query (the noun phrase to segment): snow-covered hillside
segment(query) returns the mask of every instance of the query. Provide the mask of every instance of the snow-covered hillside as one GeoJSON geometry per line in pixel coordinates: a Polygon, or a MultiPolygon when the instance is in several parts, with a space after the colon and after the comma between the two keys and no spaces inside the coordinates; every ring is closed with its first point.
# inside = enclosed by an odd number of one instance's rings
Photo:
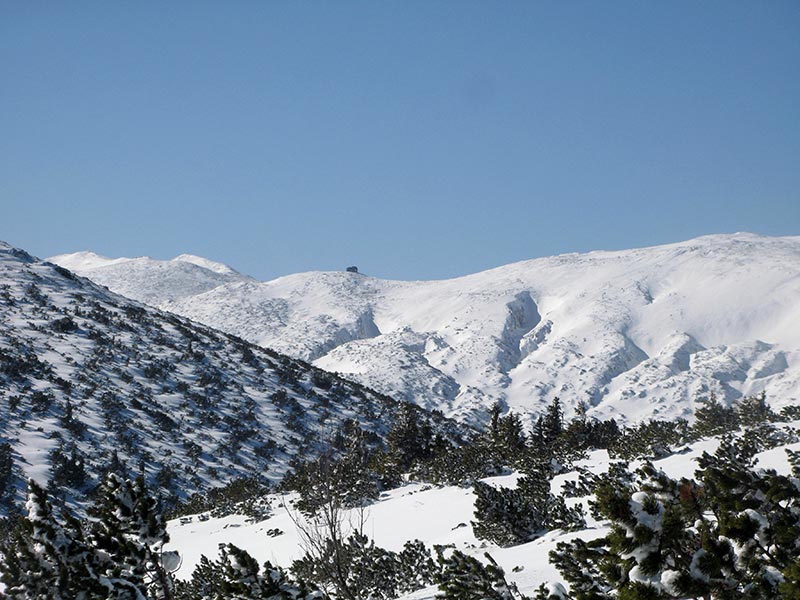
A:
{"type": "MultiPolygon", "coordinates": [[[[56,265],[41,261],[0,241],[0,446],[13,457],[13,471],[0,477],[0,514],[29,476],[51,486],[51,493],[81,500],[110,468],[133,474],[144,472],[163,493],[181,496],[255,475],[274,480],[282,478],[293,458],[307,459],[315,454],[347,418],[380,436],[390,428],[397,405],[395,401],[294,359],[255,346],[240,339],[118,296],[56,265]]],[[[435,427],[446,426],[441,418],[434,417],[435,427]]]]}
{"type": "Polygon", "coordinates": [[[748,234],[708,236],[676,244],[624,251],[572,254],[526,261],[452,280],[411,282],[389,281],[349,272],[316,272],[297,274],[270,281],[234,280],[191,294],[186,280],[168,270],[144,276],[129,262],[106,264],[80,261],[85,254],[54,257],[55,261],[115,290],[342,374],[381,391],[466,420],[480,420],[495,400],[516,411],[536,413],[556,395],[569,407],[586,400],[593,415],[636,420],[648,417],[670,418],[690,415],[696,398],[713,392],[726,401],[765,390],[776,407],[800,400],[800,237],[771,238],[748,234]]]}
{"type": "Polygon", "coordinates": [[[250,280],[227,265],[189,254],[183,254],[170,260],[159,260],[148,257],[110,259],[92,252],[79,252],[52,257],[47,260],[81,275],[91,274],[91,280],[119,294],[156,306],[163,303],[197,295],[226,283],[250,280]]]}
{"type": "MultiPolygon", "coordinates": [[[[435,545],[450,545],[485,562],[484,553],[488,552],[504,570],[508,579],[518,585],[521,592],[531,595],[540,585],[562,580],[557,570],[548,560],[548,554],[561,542],[579,538],[588,540],[607,535],[609,522],[594,520],[586,510],[586,528],[575,532],[551,531],[530,542],[503,548],[476,538],[471,523],[475,518],[475,496],[471,487],[438,487],[420,483],[409,483],[403,487],[384,493],[378,501],[367,508],[364,533],[379,546],[394,551],[400,551],[407,540],[420,539],[430,548],[435,545]]],[[[231,543],[246,550],[261,562],[267,561],[287,568],[305,552],[295,519],[302,519],[291,506],[292,496],[271,495],[272,517],[256,522],[239,514],[222,518],[190,517],[169,522],[170,548],[179,551],[184,559],[177,577],[188,579],[203,554],[212,559],[218,556],[218,544],[231,543]]],[[[705,452],[714,453],[719,444],[718,437],[700,440],[653,464],[674,479],[693,478],[698,465],[696,460],[705,452]]],[[[785,449],[800,451],[800,443],[795,443],[766,450],[755,456],[756,468],[773,469],[787,475],[791,472],[785,449]]],[[[606,472],[611,461],[606,450],[598,450],[574,465],[596,473],[606,472]]],[[[578,473],[573,471],[552,478],[551,487],[553,494],[560,494],[565,481],[577,481],[578,473]]],[[[518,475],[512,474],[482,480],[497,487],[515,487],[518,475]]],[[[408,595],[406,600],[434,600],[438,589],[431,587],[408,595]]],[[[352,511],[344,523],[359,523],[362,514],[352,511]]],[[[570,505],[581,503],[587,508],[589,497],[567,499],[570,505]]]]}

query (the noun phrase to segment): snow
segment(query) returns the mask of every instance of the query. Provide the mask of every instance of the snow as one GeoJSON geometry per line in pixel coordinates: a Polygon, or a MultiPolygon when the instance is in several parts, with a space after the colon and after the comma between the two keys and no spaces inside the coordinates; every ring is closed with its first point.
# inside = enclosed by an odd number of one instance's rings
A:
{"type": "MultiPolygon", "coordinates": [[[[475,499],[470,488],[448,487],[437,488],[418,483],[413,483],[387,493],[376,503],[368,508],[363,531],[380,546],[397,551],[401,550],[406,540],[421,539],[430,547],[435,544],[453,544],[460,550],[481,556],[487,550],[519,586],[533,588],[543,581],[557,579],[557,571],[547,561],[548,554],[558,542],[575,538],[575,533],[551,532],[533,542],[509,548],[497,548],[474,538],[470,524],[475,499]],[[514,567],[523,567],[515,572],[514,567]]],[[[256,523],[248,523],[244,517],[236,516],[201,521],[194,516],[191,523],[181,525],[180,520],[169,522],[170,541],[169,548],[179,550],[184,558],[177,577],[188,578],[203,554],[217,557],[219,543],[229,542],[245,549],[261,562],[268,560],[275,564],[287,567],[303,554],[301,544],[293,519],[299,517],[288,507],[291,497],[276,496],[271,498],[276,508],[272,518],[256,523]],[[284,533],[276,537],[268,536],[266,532],[276,527],[284,533]]],[[[507,480],[493,478],[486,480],[496,484],[512,485],[517,476],[507,476],[507,480]]],[[[607,529],[600,528],[582,532],[587,538],[600,537],[607,529]]],[[[358,516],[350,512],[350,522],[358,522],[358,516]]],[[[431,592],[429,598],[437,591],[433,588],[431,592]]]]}
{"type": "Polygon", "coordinates": [[[768,237],[741,233],[703,237],[675,244],[615,252],[601,251],[530,260],[451,280],[403,282],[344,272],[308,272],[259,283],[205,258],[183,256],[168,262],[149,259],[109,259],[85,252],[51,259],[119,292],[343,374],[377,390],[468,421],[481,422],[494,401],[523,414],[537,413],[558,395],[569,412],[581,399],[590,405],[590,415],[602,418],[613,416],[633,422],[648,418],[691,417],[696,401],[713,391],[723,402],[764,391],[775,408],[798,402],[800,393],[800,237],[768,237]]]}
{"type": "MultiPolygon", "coordinates": [[[[575,532],[552,531],[531,542],[508,548],[500,548],[475,538],[470,523],[473,517],[475,499],[471,488],[448,486],[438,487],[420,483],[409,483],[402,487],[384,493],[378,501],[367,508],[363,531],[380,546],[397,551],[409,540],[420,539],[430,548],[435,544],[450,545],[482,560],[486,551],[504,570],[508,580],[517,584],[522,593],[531,594],[543,583],[552,586],[561,580],[557,570],[549,563],[548,555],[560,542],[580,538],[588,541],[606,535],[609,531],[607,523],[597,523],[587,517],[587,529],[575,532]]],[[[294,495],[270,496],[275,511],[269,519],[253,523],[240,515],[202,521],[195,515],[187,524],[177,520],[169,522],[170,548],[181,551],[183,562],[176,574],[181,578],[188,578],[201,556],[217,557],[219,543],[230,542],[248,551],[260,562],[267,561],[286,567],[303,554],[299,536],[293,518],[297,518],[290,507],[294,495]],[[268,536],[267,531],[276,528],[284,532],[276,537],[268,536]]],[[[683,451],[653,463],[672,478],[692,477],[702,452],[715,452],[720,440],[713,438],[698,441],[683,451]]],[[[783,446],[756,455],[757,464],[769,464],[785,475],[791,471],[783,446]]],[[[607,451],[595,451],[576,464],[597,473],[606,471],[610,462],[607,451]]],[[[670,590],[677,576],[674,571],[666,571],[657,580],[633,570],[631,576],[656,587],[670,590]]],[[[515,487],[519,473],[488,478],[482,481],[496,486],[515,487]]],[[[635,510],[641,522],[657,533],[660,529],[660,513],[655,515],[635,510]]],[[[403,596],[404,600],[432,600],[439,590],[434,586],[403,596]]],[[[553,492],[558,493],[564,481],[575,477],[576,472],[555,476],[552,485],[553,492]]],[[[640,509],[648,494],[638,493],[631,499],[632,508],[640,509]]],[[[692,562],[693,570],[703,554],[698,553],[692,562]]],[[[351,511],[349,522],[356,523],[359,517],[351,511]]],[[[586,503],[586,498],[569,501],[586,503]]],[[[791,450],[799,445],[785,446],[791,450]]]]}
{"type": "Polygon", "coordinates": [[[122,264],[134,259],[124,258],[119,258],[113,259],[88,251],[83,251],[70,254],[64,254],[51,257],[46,260],[80,274],[82,272],[116,264],[122,264]]]}
{"type": "Polygon", "coordinates": [[[225,264],[207,259],[202,257],[190,254],[182,254],[174,258],[173,258],[171,262],[180,262],[189,263],[220,274],[229,275],[238,275],[238,272],[231,267],[225,264]]]}
{"type": "Polygon", "coordinates": [[[707,581],[711,578],[700,568],[700,563],[704,560],[707,555],[707,551],[701,548],[696,551],[693,555],[689,570],[692,577],[697,580],[703,581],[707,581]]]}
{"type": "MultiPolygon", "coordinates": [[[[87,252],[53,258],[115,288],[246,337],[349,374],[375,387],[467,419],[482,414],[495,399],[518,411],[536,411],[556,393],[569,405],[587,398],[593,416],[627,418],[689,416],[698,396],[714,391],[725,400],[766,389],[777,405],[796,404],[798,398],[800,255],[800,238],[768,238],[739,234],[702,238],[681,244],[621,252],[598,252],[528,261],[449,281],[391,282],[349,273],[305,273],[261,283],[193,255],[160,262],[150,258],[112,259],[87,252]]],[[[552,531],[529,543],[502,549],[476,539],[471,528],[474,500],[471,489],[411,483],[385,494],[367,510],[364,531],[380,546],[399,551],[405,542],[418,537],[428,545],[448,544],[479,557],[487,550],[525,594],[559,578],[547,557],[560,541],[605,536],[608,524],[588,519],[588,528],[579,532],[552,531]]],[[[257,557],[286,567],[303,553],[289,497],[272,496],[273,516],[255,524],[241,515],[170,522],[171,550],[181,551],[181,562],[169,555],[179,577],[188,577],[202,555],[217,557],[218,543],[231,542],[257,557]]],[[[43,417],[19,429],[15,446],[27,475],[44,482],[56,423],[43,417]]],[[[673,478],[692,477],[702,452],[713,452],[719,441],[704,439],[654,464],[673,478]]],[[[48,335],[52,348],[42,355],[66,378],[74,367],[68,359],[85,353],[82,339],[68,340],[48,335]]],[[[757,455],[756,465],[789,473],[789,463],[781,447],[757,455]]],[[[637,494],[630,501],[640,520],[658,532],[661,518],[641,510],[645,497],[637,494]]],[[[36,312],[28,311],[11,325],[38,340],[36,312]]],[[[595,452],[579,464],[599,473],[609,467],[607,452],[595,452]]],[[[273,409],[261,415],[279,441],[289,442],[273,409]]],[[[46,291],[55,305],[66,306],[68,296],[53,283],[46,291]]],[[[514,486],[517,474],[486,479],[492,485],[514,486]]],[[[158,391],[158,400],[168,407],[180,400],[178,395],[158,391]]],[[[419,600],[434,598],[434,587],[407,596],[419,600]]],[[[675,577],[668,573],[652,584],[669,589],[675,577]]],[[[555,492],[575,472],[556,476],[552,486],[555,492]]],[[[90,288],[91,296],[113,308],[104,292],[90,288]]],[[[152,454],[174,450],[147,439],[152,454]]],[[[253,383],[242,372],[243,392],[252,393],[253,383]]],[[[99,430],[100,420],[87,413],[88,425],[99,430]]],[[[210,434],[197,428],[197,440],[203,442],[210,434]]],[[[195,376],[178,368],[183,381],[195,376]]],[[[21,285],[17,271],[7,280],[21,285]]],[[[235,355],[221,349],[231,363],[235,355]]],[[[165,324],[166,336],[176,333],[165,324]]]]}
{"type": "MultiPolygon", "coordinates": [[[[786,449],[796,452],[800,451],[800,443],[796,443],[771,449],[756,456],[756,467],[766,469],[773,469],[782,474],[788,474],[786,449]]],[[[796,429],[800,423],[796,422],[792,424],[796,429]]]]}
{"type": "Polygon", "coordinates": [[[50,257],[48,261],[57,264],[127,297],[156,306],[166,302],[194,296],[227,283],[245,281],[251,279],[224,264],[188,254],[183,254],[171,260],[160,260],[147,257],[111,259],[91,252],[80,252],[50,257]]]}
{"type": "MultiPolygon", "coordinates": [[[[290,358],[250,347],[206,327],[139,304],[0,242],[0,421],[3,441],[12,445],[18,476],[14,482],[20,497],[28,477],[45,486],[51,478],[55,449],[73,447],[84,457],[89,479],[75,490],[65,490],[67,504],[85,509],[90,484],[103,471],[113,449],[125,465],[142,465],[151,481],[166,466],[173,472],[174,491],[184,497],[258,472],[271,481],[281,480],[294,457],[311,458],[324,444],[324,440],[347,419],[357,419],[363,429],[385,437],[396,404],[353,383],[332,377],[330,389],[314,388],[318,370],[290,358]],[[72,415],[84,428],[77,433],[65,427],[67,401],[72,415]],[[66,318],[75,327],[67,332],[57,331],[52,325],[66,318]],[[278,391],[286,395],[283,404],[273,400],[278,391]],[[235,427],[243,418],[248,422],[246,430],[235,427]],[[204,376],[223,383],[201,383],[204,376]]],[[[169,273],[206,270],[192,263],[124,258],[125,268],[140,267],[154,279],[164,270],[169,273]]],[[[84,252],[75,263],[117,267],[113,260],[84,252]]],[[[433,428],[456,429],[439,417],[433,417],[433,428]]]]}
{"type": "Polygon", "coordinates": [[[657,502],[657,513],[651,513],[644,509],[644,505],[652,495],[646,492],[636,492],[631,498],[629,504],[633,515],[637,522],[655,533],[660,533],[663,525],[663,517],[665,510],[664,506],[659,502],[657,502]]]}
{"type": "MultiPolygon", "coordinates": [[[[681,573],[678,571],[670,570],[666,570],[661,573],[660,584],[666,592],[675,596],[679,596],[679,592],[677,585],[681,573]]],[[[692,564],[694,567],[694,560],[692,564]]]]}

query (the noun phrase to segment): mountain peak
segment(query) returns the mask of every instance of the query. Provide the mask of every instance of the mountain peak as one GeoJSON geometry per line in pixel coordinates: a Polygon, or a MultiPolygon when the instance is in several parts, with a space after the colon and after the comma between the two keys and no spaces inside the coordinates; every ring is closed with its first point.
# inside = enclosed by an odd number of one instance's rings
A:
{"type": "Polygon", "coordinates": [[[231,275],[239,275],[240,273],[231,267],[223,263],[215,261],[196,255],[184,253],[170,260],[173,262],[181,262],[193,264],[220,274],[231,275]]]}
{"type": "Polygon", "coordinates": [[[99,268],[108,265],[131,260],[127,258],[119,258],[113,259],[96,253],[91,251],[81,251],[73,253],[68,253],[54,256],[47,259],[47,261],[76,272],[99,268]]]}
{"type": "Polygon", "coordinates": [[[149,257],[127,258],[108,258],[92,252],[83,251],[71,254],[64,254],[48,258],[50,262],[57,264],[127,297],[155,306],[162,306],[166,303],[203,293],[226,283],[249,280],[246,276],[223,264],[190,254],[183,254],[171,260],[160,260],[149,257]]]}
{"type": "Polygon", "coordinates": [[[704,236],[678,243],[627,250],[587,252],[528,260],[453,279],[437,281],[392,281],[338,272],[311,272],[291,275],[264,282],[211,269],[205,259],[189,256],[153,265],[127,263],[78,272],[113,290],[334,371],[343,372],[379,391],[470,421],[496,401],[517,410],[535,414],[557,395],[568,406],[584,400],[596,417],[625,415],[633,421],[653,417],[669,418],[689,415],[697,398],[712,392],[727,402],[763,390],[783,404],[800,398],[800,305],[800,237],[770,237],[740,232],[704,236]]]}

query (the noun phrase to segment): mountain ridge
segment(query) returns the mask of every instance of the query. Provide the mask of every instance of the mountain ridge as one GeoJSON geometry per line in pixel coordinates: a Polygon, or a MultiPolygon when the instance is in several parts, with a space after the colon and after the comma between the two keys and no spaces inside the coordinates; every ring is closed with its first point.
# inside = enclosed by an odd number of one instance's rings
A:
{"type": "MultiPolygon", "coordinates": [[[[25,480],[31,477],[71,503],[82,505],[102,475],[111,468],[131,475],[140,472],[169,499],[178,499],[249,476],[277,482],[299,460],[311,459],[346,422],[355,421],[376,443],[386,435],[401,404],[388,397],[296,359],[251,344],[239,338],[120,296],[55,264],[41,260],[0,241],[0,465],[0,514],[22,494],[25,480]]],[[[467,432],[439,417],[419,411],[419,416],[447,436],[467,432]]]]}
{"type": "MultiPolygon", "coordinates": [[[[533,416],[556,395],[561,396],[569,410],[581,401],[588,403],[591,414],[639,420],[646,417],[690,417],[696,398],[713,393],[728,401],[765,390],[778,403],[795,402],[800,395],[800,315],[796,298],[800,296],[800,236],[770,237],[739,233],[710,235],[672,244],[636,249],[567,254],[527,260],[452,279],[425,281],[390,281],[355,273],[318,271],[289,275],[265,282],[253,280],[227,282],[196,294],[161,300],[160,307],[352,377],[379,390],[470,422],[479,423],[493,402],[533,416]]],[[[84,272],[102,283],[99,273],[84,272]]]]}

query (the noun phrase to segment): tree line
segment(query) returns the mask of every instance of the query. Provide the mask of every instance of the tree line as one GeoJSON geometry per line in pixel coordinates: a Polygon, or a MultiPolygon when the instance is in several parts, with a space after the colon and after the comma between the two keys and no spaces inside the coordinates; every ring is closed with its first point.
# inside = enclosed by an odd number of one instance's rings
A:
{"type": "MultiPolygon", "coordinates": [[[[472,486],[475,496],[473,531],[477,537],[504,547],[524,543],[552,529],[583,529],[586,517],[581,503],[568,505],[565,496],[586,498],[592,516],[608,525],[608,533],[595,539],[564,542],[549,556],[563,578],[534,592],[535,600],[800,598],[800,454],[790,453],[792,476],[754,467],[753,456],[766,448],[799,440],[795,431],[774,424],[797,416],[790,409],[776,415],[761,395],[725,407],[713,398],[701,402],[694,421],[650,421],[631,427],[589,418],[584,406],[568,421],[558,400],[553,401],[527,434],[518,415],[502,415],[499,405],[492,409],[486,430],[467,440],[446,439],[432,432],[411,408],[399,412],[384,445],[349,421],[332,438],[329,451],[313,461],[297,463],[280,488],[298,493],[293,509],[306,553],[286,571],[268,562],[261,565],[243,550],[226,543],[215,560],[204,557],[186,582],[172,579],[176,556],[162,553],[167,538],[162,507],[141,479],[132,481],[109,474],[86,521],[80,521],[65,509],[54,511],[43,489],[31,483],[25,516],[2,550],[7,560],[1,568],[6,598],[114,598],[202,600],[283,598],[388,599],[436,583],[440,598],[451,600],[520,600],[524,598],[488,554],[483,561],[447,546],[428,548],[417,539],[398,552],[377,547],[351,519],[382,492],[410,478],[436,483],[472,486]],[[702,455],[694,478],[674,480],[649,462],[692,440],[725,431],[717,452],[702,455]],[[574,470],[574,462],[596,448],[604,448],[617,460],[605,474],[577,468],[579,478],[565,486],[562,495],[551,494],[550,481],[555,474],[574,470]],[[521,472],[516,488],[498,488],[479,481],[486,476],[513,471],[521,472]],[[734,438],[729,434],[740,427],[745,430],[734,438]]],[[[189,500],[183,509],[241,510],[241,504],[262,496],[267,489],[256,480],[189,500]]]]}

